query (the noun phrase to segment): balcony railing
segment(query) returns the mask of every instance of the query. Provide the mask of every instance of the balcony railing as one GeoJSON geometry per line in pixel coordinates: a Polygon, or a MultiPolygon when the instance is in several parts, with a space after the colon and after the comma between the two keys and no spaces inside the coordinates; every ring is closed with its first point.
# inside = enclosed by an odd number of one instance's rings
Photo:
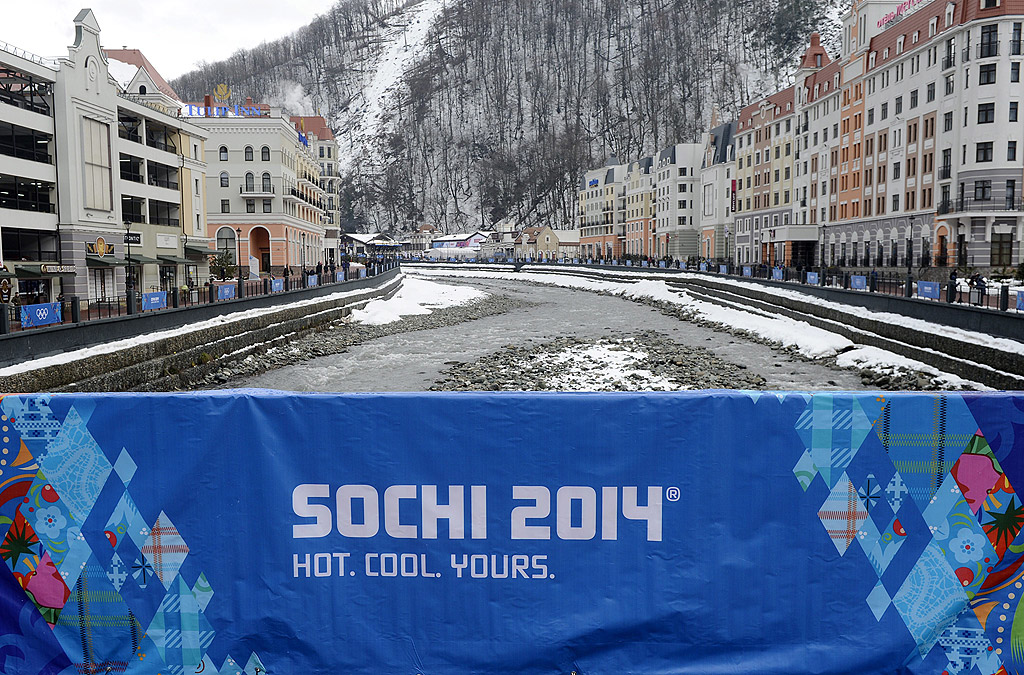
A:
{"type": "Polygon", "coordinates": [[[148,176],[148,185],[177,190],[179,189],[179,183],[170,180],[157,178],[153,176],[148,176]]]}
{"type": "Polygon", "coordinates": [[[1022,55],[1022,40],[1018,39],[1014,39],[1009,41],[1009,51],[1010,55],[1022,55]]]}
{"type": "Polygon", "coordinates": [[[939,180],[951,179],[951,166],[941,166],[939,170],[939,180]]]}
{"type": "Polygon", "coordinates": [[[264,186],[246,186],[242,185],[240,188],[240,194],[254,194],[252,195],[268,194],[272,195],[276,193],[274,185],[264,186]]]}
{"type": "Polygon", "coordinates": [[[146,145],[150,147],[168,152],[176,153],[177,149],[174,145],[164,141],[162,141],[147,137],[146,141],[146,145]]]}
{"type": "Polygon", "coordinates": [[[977,58],[989,58],[999,56],[998,42],[989,42],[980,44],[977,47],[977,58]]]}
{"type": "Polygon", "coordinates": [[[989,211],[1024,211],[1024,201],[1020,198],[994,199],[981,199],[969,197],[954,199],[944,200],[939,203],[937,210],[938,214],[943,215],[953,213],[989,211]]]}
{"type": "Polygon", "coordinates": [[[971,60],[971,52],[969,48],[963,49],[961,54],[963,62],[965,63],[971,60]]]}
{"type": "Polygon", "coordinates": [[[947,54],[942,61],[942,70],[946,70],[955,67],[956,63],[955,54],[947,54]]]}
{"type": "Polygon", "coordinates": [[[120,173],[120,178],[123,180],[129,181],[137,183],[144,183],[143,177],[141,173],[136,173],[122,170],[120,173]]]}
{"type": "Polygon", "coordinates": [[[180,221],[178,218],[162,217],[155,216],[150,218],[150,222],[153,224],[160,225],[172,226],[176,227],[180,226],[180,221]]]}

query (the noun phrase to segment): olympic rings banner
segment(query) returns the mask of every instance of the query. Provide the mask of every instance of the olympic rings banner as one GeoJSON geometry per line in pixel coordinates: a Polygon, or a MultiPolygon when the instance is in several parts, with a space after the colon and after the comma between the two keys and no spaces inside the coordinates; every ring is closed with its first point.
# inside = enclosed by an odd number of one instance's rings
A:
{"type": "Polygon", "coordinates": [[[1024,484],[1024,397],[1006,394],[692,392],[675,394],[473,394],[317,395],[231,391],[172,395],[115,394],[9,395],[0,398],[0,673],[227,673],[236,674],[395,673],[1012,673],[1024,668],[1024,507],[1014,488],[1024,484]]]}
{"type": "Polygon", "coordinates": [[[61,303],[45,303],[20,306],[20,319],[22,328],[27,328],[53,324],[57,323],[61,323],[62,319],[61,303]]]}

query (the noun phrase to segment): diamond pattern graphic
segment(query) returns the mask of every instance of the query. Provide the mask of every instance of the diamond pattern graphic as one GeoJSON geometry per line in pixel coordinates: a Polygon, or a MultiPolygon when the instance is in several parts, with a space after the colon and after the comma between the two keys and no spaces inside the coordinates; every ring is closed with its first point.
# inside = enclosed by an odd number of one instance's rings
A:
{"type": "Polygon", "coordinates": [[[894,513],[897,512],[902,505],[904,497],[910,494],[898,471],[896,472],[890,480],[886,488],[886,497],[894,513]]]}
{"type": "Polygon", "coordinates": [[[140,550],[150,536],[150,530],[134,501],[126,490],[108,519],[104,528],[107,539],[116,551],[126,537],[130,538],[140,550]]]}
{"type": "Polygon", "coordinates": [[[214,594],[214,592],[204,573],[201,573],[192,589],[193,593],[196,598],[200,610],[205,611],[214,594]]]}
{"type": "Polygon", "coordinates": [[[817,474],[817,468],[815,467],[809,450],[806,450],[801,456],[794,468],[794,473],[802,489],[806,491],[817,474]]]}
{"type": "Polygon", "coordinates": [[[828,394],[818,394],[813,396],[795,424],[795,428],[807,448],[814,466],[830,488],[835,487],[872,429],[872,424],[857,399],[849,396],[835,396],[828,394]]]}
{"type": "Polygon", "coordinates": [[[877,621],[880,621],[886,610],[892,603],[888,592],[880,580],[867,597],[867,603],[877,621]]]}
{"type": "Polygon", "coordinates": [[[973,612],[965,611],[958,617],[956,622],[945,629],[937,640],[948,661],[947,671],[951,674],[967,673],[976,668],[983,673],[994,673],[1002,667],[993,647],[973,612]]]}
{"type": "Polygon", "coordinates": [[[866,477],[864,482],[857,492],[867,512],[870,513],[874,507],[879,503],[882,494],[881,487],[873,474],[869,473],[866,477]]]}
{"type": "Polygon", "coordinates": [[[127,487],[134,475],[137,469],[137,465],[125,448],[123,448],[113,466],[115,472],[121,480],[123,484],[127,487]]]}
{"type": "Polygon", "coordinates": [[[949,567],[939,546],[933,541],[926,547],[904,582],[893,598],[893,603],[916,642],[921,658],[925,657],[935,644],[939,636],[967,606],[968,599],[960,582],[949,567]]]}
{"type": "Polygon", "coordinates": [[[0,402],[4,415],[10,419],[20,434],[22,441],[33,455],[38,457],[43,452],[50,441],[57,437],[60,432],[61,424],[54,416],[48,405],[49,397],[21,397],[7,396],[0,402]]]}
{"type": "Polygon", "coordinates": [[[856,490],[847,476],[844,472],[818,511],[818,516],[841,556],[844,554],[857,535],[868,514],[860,500],[856,490]]]}
{"type": "Polygon", "coordinates": [[[204,654],[214,638],[215,633],[201,610],[197,601],[184,579],[178,576],[169,591],[165,596],[147,630],[147,635],[152,639],[164,661],[168,666],[168,672],[179,674],[184,672],[193,673],[202,662],[204,654]]]}
{"type": "Polygon", "coordinates": [[[872,518],[867,518],[862,525],[860,532],[864,533],[863,537],[858,534],[858,539],[864,552],[879,578],[880,579],[906,540],[906,533],[898,517],[894,516],[884,530],[878,530],[872,518]]]}
{"type": "Polygon", "coordinates": [[[167,515],[162,510],[141,550],[147,561],[151,564],[153,572],[168,591],[171,585],[189,551],[188,547],[184,540],[167,515]]]}
{"type": "Polygon", "coordinates": [[[39,459],[40,467],[80,524],[85,522],[111,470],[111,465],[73,406],[68,413],[58,435],[48,443],[46,453],[39,459]]]}
{"type": "Polygon", "coordinates": [[[120,591],[129,574],[128,568],[118,554],[114,553],[111,560],[111,564],[107,572],[107,576],[116,591],[120,591]]]}

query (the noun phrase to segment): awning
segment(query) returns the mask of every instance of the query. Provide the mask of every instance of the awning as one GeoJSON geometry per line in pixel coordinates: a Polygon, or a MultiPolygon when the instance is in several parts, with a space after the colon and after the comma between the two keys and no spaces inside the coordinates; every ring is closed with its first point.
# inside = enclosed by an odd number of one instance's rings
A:
{"type": "Polygon", "coordinates": [[[184,246],[186,254],[193,253],[193,254],[206,255],[215,254],[214,250],[209,248],[208,244],[203,242],[186,242],[184,246]]]}
{"type": "Polygon", "coordinates": [[[184,265],[189,264],[196,261],[191,261],[181,258],[173,256],[163,256],[157,255],[161,263],[168,263],[176,265],[184,265]]]}
{"type": "Polygon", "coordinates": [[[57,265],[54,263],[40,263],[36,264],[23,264],[13,265],[15,277],[24,278],[53,277],[68,276],[68,272],[54,272],[48,271],[44,272],[41,268],[45,265],[57,265]]]}
{"type": "Polygon", "coordinates": [[[0,267],[0,278],[12,278],[16,276],[14,273],[6,269],[7,268],[0,267]]]}
{"type": "Polygon", "coordinates": [[[126,266],[127,264],[124,260],[116,258],[112,256],[105,256],[101,257],[92,255],[86,255],[86,263],[88,267],[105,267],[126,266]]]}
{"type": "Polygon", "coordinates": [[[158,264],[160,261],[156,259],[147,257],[146,256],[136,255],[133,254],[130,259],[132,264],[158,264]]]}

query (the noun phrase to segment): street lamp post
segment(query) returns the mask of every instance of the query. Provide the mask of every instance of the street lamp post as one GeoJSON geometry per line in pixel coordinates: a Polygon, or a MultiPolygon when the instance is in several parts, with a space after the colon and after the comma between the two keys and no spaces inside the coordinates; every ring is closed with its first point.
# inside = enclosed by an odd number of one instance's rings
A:
{"type": "Polygon", "coordinates": [[[130,218],[124,219],[125,233],[124,241],[127,248],[126,267],[126,280],[125,284],[126,296],[126,312],[129,314],[134,314],[136,310],[136,296],[134,288],[133,271],[130,246],[132,237],[130,232],[131,224],[130,218]]]}
{"type": "Polygon", "coordinates": [[[238,277],[237,281],[238,291],[237,295],[240,298],[244,297],[244,288],[242,279],[242,275],[240,251],[240,241],[241,231],[240,227],[236,227],[236,264],[238,277]]]}

